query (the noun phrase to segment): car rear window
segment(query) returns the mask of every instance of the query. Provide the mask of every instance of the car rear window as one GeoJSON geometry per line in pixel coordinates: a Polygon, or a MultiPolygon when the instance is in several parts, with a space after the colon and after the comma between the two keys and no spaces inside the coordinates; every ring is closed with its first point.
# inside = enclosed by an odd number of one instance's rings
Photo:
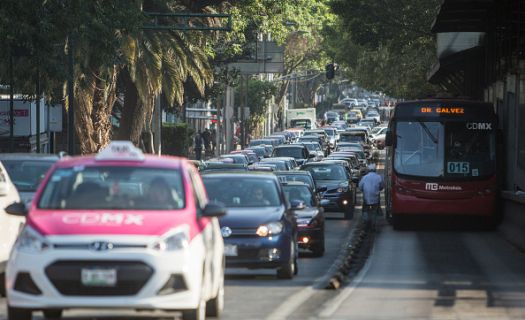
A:
{"type": "Polygon", "coordinates": [[[2,160],[2,162],[11,179],[19,192],[35,192],[41,182],[44,178],[48,170],[54,163],[54,161],[48,161],[22,160],[16,159],[18,160],[2,160]]]}
{"type": "Polygon", "coordinates": [[[244,177],[240,175],[224,176],[212,176],[206,175],[202,178],[205,185],[209,200],[223,203],[227,207],[256,207],[277,206],[281,205],[277,183],[272,179],[265,179],[248,177],[244,177]]]}

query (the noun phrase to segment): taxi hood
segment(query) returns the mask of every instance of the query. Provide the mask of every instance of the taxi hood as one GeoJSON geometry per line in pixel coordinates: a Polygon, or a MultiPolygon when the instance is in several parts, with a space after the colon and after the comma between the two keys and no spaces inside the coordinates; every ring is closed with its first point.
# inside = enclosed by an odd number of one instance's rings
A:
{"type": "Polygon", "coordinates": [[[150,210],[126,212],[115,210],[39,210],[28,215],[27,224],[37,230],[43,235],[47,236],[52,235],[141,235],[160,236],[172,229],[182,225],[188,225],[190,230],[190,238],[192,238],[201,231],[208,221],[207,217],[199,219],[190,210],[164,211],[148,211],[150,210]]]}

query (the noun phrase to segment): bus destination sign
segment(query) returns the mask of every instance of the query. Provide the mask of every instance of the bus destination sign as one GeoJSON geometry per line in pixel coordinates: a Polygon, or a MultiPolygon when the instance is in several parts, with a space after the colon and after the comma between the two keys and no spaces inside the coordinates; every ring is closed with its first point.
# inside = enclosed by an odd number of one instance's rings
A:
{"type": "Polygon", "coordinates": [[[462,115],[465,113],[465,109],[463,107],[449,106],[444,107],[424,106],[425,107],[420,107],[420,113],[427,114],[438,114],[457,115],[462,115]]]}

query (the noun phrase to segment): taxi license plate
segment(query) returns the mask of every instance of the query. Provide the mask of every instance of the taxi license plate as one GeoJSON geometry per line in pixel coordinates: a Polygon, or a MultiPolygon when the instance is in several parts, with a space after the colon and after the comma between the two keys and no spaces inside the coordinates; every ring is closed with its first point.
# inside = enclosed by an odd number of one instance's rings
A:
{"type": "Polygon", "coordinates": [[[116,269],[81,269],[81,281],[84,286],[115,287],[117,280],[117,273],[116,269]]]}
{"type": "Polygon", "coordinates": [[[225,244],[224,248],[224,252],[225,256],[237,256],[238,254],[238,250],[237,245],[225,244]]]}

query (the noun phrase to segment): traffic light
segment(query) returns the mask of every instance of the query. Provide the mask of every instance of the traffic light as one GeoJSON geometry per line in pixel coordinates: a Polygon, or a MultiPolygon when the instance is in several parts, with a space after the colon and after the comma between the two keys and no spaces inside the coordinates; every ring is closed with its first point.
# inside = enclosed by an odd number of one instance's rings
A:
{"type": "Polygon", "coordinates": [[[325,68],[326,72],[326,78],[329,80],[333,79],[335,75],[335,65],[332,63],[328,64],[327,64],[325,68]]]}

